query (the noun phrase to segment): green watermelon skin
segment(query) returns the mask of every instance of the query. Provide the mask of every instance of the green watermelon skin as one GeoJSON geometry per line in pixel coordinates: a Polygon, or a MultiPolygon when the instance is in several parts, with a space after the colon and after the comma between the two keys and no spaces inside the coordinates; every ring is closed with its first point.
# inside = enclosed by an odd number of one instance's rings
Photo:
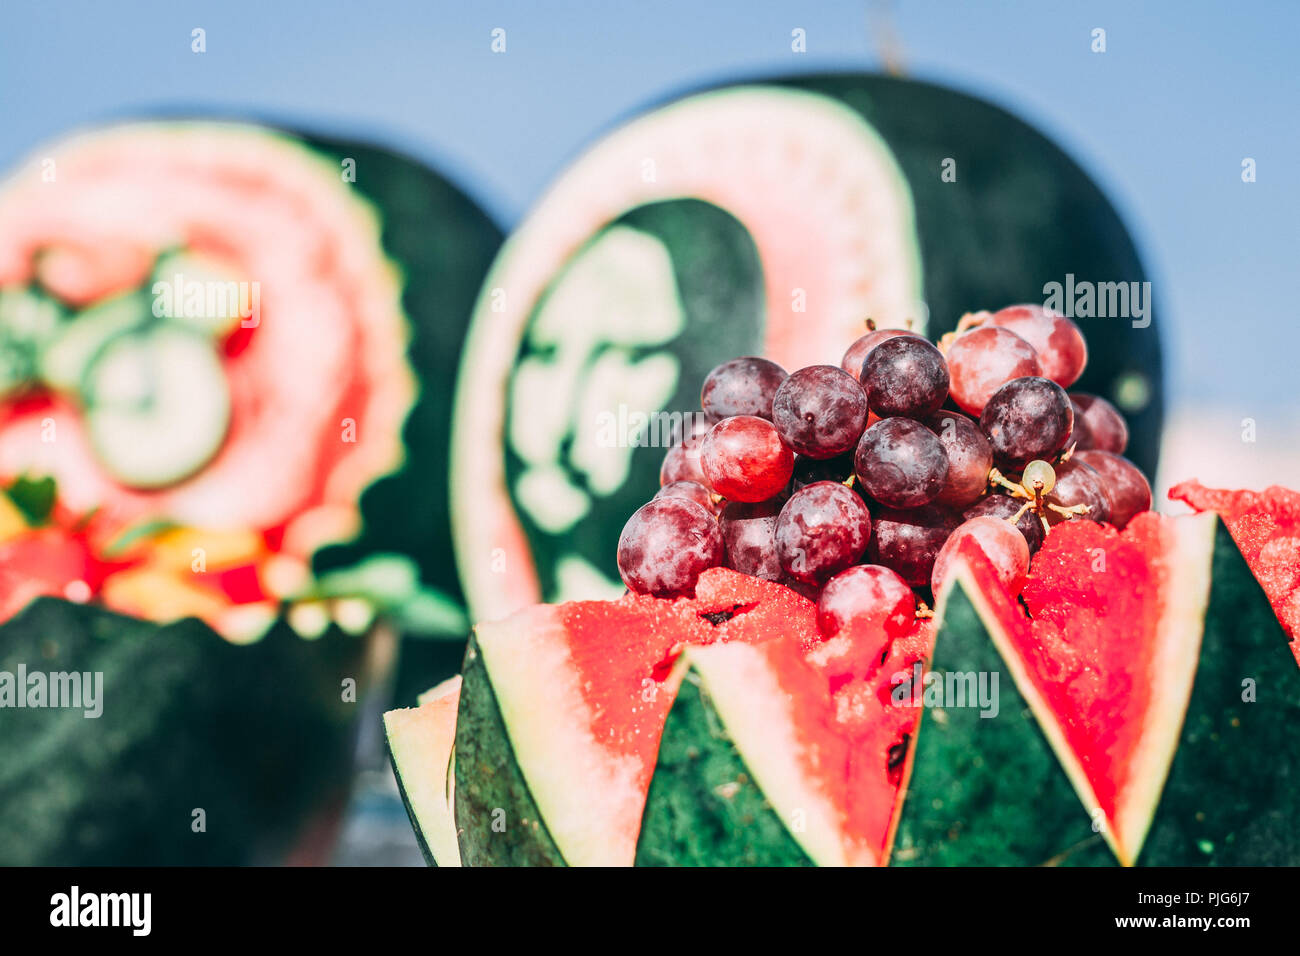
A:
{"type": "MultiPolygon", "coordinates": [[[[1146,281],[1148,277],[1129,233],[1111,202],[1081,167],[1043,134],[995,104],[943,87],[910,79],[853,73],[791,77],[777,83],[834,97],[862,115],[886,139],[907,179],[914,203],[932,338],[954,328],[963,313],[1024,302],[1043,302],[1045,282],[1065,283],[1067,274],[1092,282],[1146,281]],[[956,182],[941,181],[942,164],[947,157],[956,160],[956,182]]],[[[1089,365],[1073,388],[1115,399],[1118,383],[1125,375],[1140,374],[1149,385],[1149,402],[1135,411],[1119,403],[1131,427],[1127,455],[1146,474],[1155,474],[1163,419],[1163,367],[1159,319],[1152,311],[1150,327],[1134,328],[1129,319],[1076,318],[1089,346],[1089,365]]]]}
{"type": "Polygon", "coordinates": [[[565,866],[565,861],[546,828],[517,762],[499,706],[475,639],[471,637],[465,654],[461,700],[475,701],[475,706],[460,708],[456,730],[455,759],[455,815],[463,866],[565,866]]]}
{"type": "Polygon", "coordinates": [[[1300,831],[1294,823],[1300,816],[1300,743],[1294,730],[1300,725],[1300,671],[1268,600],[1222,522],[1215,541],[1211,601],[1202,642],[1201,660],[1177,751],[1139,861],[1146,866],[1300,866],[1300,831]],[[1246,701],[1248,681],[1254,700],[1246,701]]]}
{"type": "Polygon", "coordinates": [[[89,719],[78,709],[0,709],[0,865],[235,865],[282,860],[311,824],[343,809],[360,703],[344,701],[344,679],[357,681],[356,701],[362,701],[369,686],[364,665],[367,643],[333,628],[316,641],[304,641],[281,623],[254,645],[234,646],[193,618],[163,627],[87,606],[42,597],[0,628],[0,671],[103,672],[102,715],[89,719]],[[206,833],[191,830],[197,808],[206,811],[206,833]]]}
{"type": "Polygon", "coordinates": [[[699,679],[692,671],[685,676],[663,729],[656,770],[649,789],[634,865],[640,866],[814,866],[813,861],[796,842],[753,779],[753,775],[730,738],[699,679]]]}

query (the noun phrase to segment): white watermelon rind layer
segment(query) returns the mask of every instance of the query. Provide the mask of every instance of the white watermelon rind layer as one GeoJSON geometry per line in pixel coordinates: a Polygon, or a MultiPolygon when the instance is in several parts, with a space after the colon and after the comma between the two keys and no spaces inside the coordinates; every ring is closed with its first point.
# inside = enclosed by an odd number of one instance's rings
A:
{"type": "MultiPolygon", "coordinates": [[[[1130,767],[1129,782],[1117,795],[1115,819],[1107,821],[1101,833],[1122,865],[1135,866],[1154,816],[1181,734],[1183,721],[1191,697],[1209,600],[1217,518],[1211,514],[1161,519],[1170,536],[1163,558],[1169,575],[1161,596],[1166,612],[1160,621],[1152,667],[1151,706],[1130,767]]],[[[1069,745],[1061,725],[1035,685],[1009,636],[1003,631],[964,556],[955,559],[951,573],[971,603],[1071,783],[1085,810],[1091,815],[1099,803],[1079,759],[1069,745]]],[[[941,624],[952,587],[947,587],[935,615],[941,624]]]]}
{"type": "Polygon", "coordinates": [[[815,93],[754,84],[691,96],[638,118],[600,140],[553,185],[497,255],[478,300],[462,357],[455,398],[450,479],[454,546],[462,583],[475,620],[497,620],[542,599],[527,541],[514,510],[505,475],[506,405],[510,376],[527,323],[547,285],[594,234],[627,211],[648,202],[698,197],[733,214],[754,238],[764,269],[769,311],[765,352],[787,368],[837,361],[871,315],[882,327],[912,325],[924,332],[920,256],[909,187],[885,141],[860,115],[832,98],[815,93]],[[815,238],[828,234],[843,253],[825,264],[836,292],[831,306],[818,301],[828,291],[802,280],[785,263],[799,260],[815,238]],[[808,312],[790,314],[793,289],[809,290],[808,312]],[[855,281],[869,287],[868,293],[853,292],[855,281]],[[653,163],[653,179],[645,176],[646,162],[653,163]]]}
{"type": "Polygon", "coordinates": [[[384,714],[385,733],[397,777],[418,834],[439,867],[459,867],[461,863],[454,813],[454,746],[461,679],[457,674],[421,695],[418,707],[392,710],[384,714]]]}

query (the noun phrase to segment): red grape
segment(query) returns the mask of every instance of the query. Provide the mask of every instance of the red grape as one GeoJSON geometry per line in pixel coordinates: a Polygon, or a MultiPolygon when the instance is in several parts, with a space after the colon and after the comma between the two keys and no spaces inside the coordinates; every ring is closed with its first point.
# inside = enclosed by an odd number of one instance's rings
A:
{"type": "Polygon", "coordinates": [[[710,490],[704,485],[698,482],[689,480],[677,480],[662,486],[652,498],[677,497],[686,498],[699,504],[711,512],[716,514],[717,508],[710,490]]]}
{"type": "Polygon", "coordinates": [[[1031,554],[1037,552],[1044,540],[1046,534],[1039,516],[1032,509],[1021,512],[1027,500],[999,493],[992,493],[965,510],[962,516],[968,519],[980,516],[989,516],[1001,519],[1007,519],[1020,514],[1014,526],[1025,538],[1031,554]]]}
{"type": "Polygon", "coordinates": [[[869,353],[863,367],[861,382],[866,391],[869,407],[882,418],[897,416],[924,418],[938,409],[947,397],[949,386],[949,372],[943,356],[935,346],[919,336],[904,335],[890,338],[876,346],[869,353]]]}
{"type": "Polygon", "coordinates": [[[865,631],[883,631],[890,641],[911,629],[915,622],[916,598],[910,587],[894,570],[878,565],[858,565],[849,568],[832,577],[823,588],[818,601],[817,620],[821,634],[832,638],[848,626],[865,631]]]}
{"type": "Polygon", "coordinates": [[[1082,415],[1086,425],[1086,443],[1082,439],[1077,447],[1081,450],[1098,449],[1122,455],[1128,443],[1129,434],[1127,425],[1121,413],[1107,400],[1098,396],[1085,393],[1075,392],[1070,397],[1076,418],[1082,415]]]}
{"type": "MultiPolygon", "coordinates": [[[[1064,507],[1087,505],[1089,509],[1082,517],[1098,522],[1110,521],[1110,505],[1101,475],[1093,468],[1075,456],[1068,461],[1055,466],[1056,482],[1052,492],[1045,497],[1047,502],[1064,507]]],[[[1055,511],[1046,508],[1044,515],[1053,525],[1066,517],[1055,511]]]]}
{"type": "Polygon", "coordinates": [[[707,485],[707,481],[700,462],[700,451],[703,441],[704,435],[691,435],[678,444],[670,448],[665,455],[660,471],[660,484],[664,486],[679,481],[690,481],[707,485]]]}
{"type": "Polygon", "coordinates": [[[772,415],[772,402],[778,388],[787,376],[785,370],[770,360],[752,356],[734,359],[720,364],[709,373],[703,384],[701,395],[701,408],[714,421],[734,416],[755,416],[770,420],[772,415]]]}
{"type": "Polygon", "coordinates": [[[748,502],[764,501],[783,491],[792,474],[794,454],[783,444],[772,422],[753,416],[733,416],[716,423],[704,438],[700,454],[702,468],[712,490],[729,500],[748,502]]]}
{"type": "Polygon", "coordinates": [[[777,517],[781,506],[777,500],[755,503],[730,502],[723,509],[720,521],[727,554],[727,565],[736,571],[776,582],[783,577],[783,570],[777,556],[774,536],[777,517]]]}
{"type": "Polygon", "coordinates": [[[993,462],[993,450],[984,434],[974,422],[960,413],[939,411],[926,420],[926,424],[938,437],[944,447],[949,466],[946,480],[935,502],[960,509],[974,502],[985,492],[993,462]]]}
{"type": "Polygon", "coordinates": [[[946,358],[951,379],[950,395],[959,407],[974,415],[978,415],[998,388],[1014,378],[1040,375],[1041,371],[1036,352],[1030,344],[1008,329],[986,326],[972,329],[957,336],[948,348],[946,358]]]}
{"type": "Polygon", "coordinates": [[[666,497],[646,503],[628,520],[620,536],[617,553],[617,562],[622,580],[634,592],[659,596],[678,596],[691,593],[702,571],[724,564],[725,554],[722,533],[715,517],[699,504],[681,497],[666,497]]]}
{"type": "Polygon", "coordinates": [[[856,379],[860,380],[866,357],[875,346],[888,339],[900,335],[913,335],[917,333],[901,329],[873,329],[856,340],[845,353],[842,359],[841,368],[856,379]]]}
{"type": "Polygon", "coordinates": [[[855,452],[855,473],[865,492],[877,501],[891,508],[912,508],[932,502],[944,487],[949,468],[947,452],[938,437],[923,424],[907,418],[888,418],[876,423],[864,432],[855,452]]]}
{"type": "Polygon", "coordinates": [[[912,587],[926,587],[930,583],[932,566],[938,552],[951,533],[961,522],[961,518],[948,509],[933,504],[916,509],[901,511],[887,509],[880,511],[873,522],[873,532],[868,554],[871,563],[885,566],[895,571],[912,587]]]}
{"type": "Polygon", "coordinates": [[[1047,459],[1063,448],[1073,429],[1073,410],[1067,394],[1059,385],[1044,377],[1024,377],[1011,380],[996,391],[980,415],[980,426],[989,439],[998,462],[1015,467],[1023,466],[1032,459],[1047,459]]]}
{"type": "Polygon", "coordinates": [[[776,392],[772,407],[772,419],[784,443],[799,454],[820,459],[832,458],[854,448],[864,429],[868,412],[866,395],[858,382],[840,368],[823,365],[803,368],[790,375],[776,392]]]}
{"type": "Polygon", "coordinates": [[[1109,503],[1109,521],[1121,530],[1139,512],[1150,510],[1152,502],[1152,492],[1148,481],[1137,466],[1120,455],[1100,449],[1079,451],[1072,457],[1095,469],[1101,479],[1102,486],[1109,503]]]}
{"type": "Polygon", "coordinates": [[[792,495],[782,508],[777,520],[775,535],[778,556],[783,569],[794,578],[809,583],[820,584],[856,562],[866,549],[870,537],[871,523],[868,509],[860,497],[846,486],[826,480],[809,485],[792,495]]]}
{"type": "Polygon", "coordinates": [[[1067,388],[1080,378],[1087,361],[1087,349],[1085,340],[1078,326],[1068,318],[1038,305],[1015,305],[999,310],[988,320],[990,325],[1010,330],[1029,343],[1037,353],[1041,374],[1067,388]]]}
{"type": "Polygon", "coordinates": [[[932,572],[932,591],[938,599],[951,571],[952,564],[959,552],[965,550],[964,542],[970,541],[990,562],[998,579],[1010,588],[1029,571],[1030,552],[1024,536],[1008,521],[990,516],[979,516],[967,520],[954,531],[936,557],[932,572]]]}

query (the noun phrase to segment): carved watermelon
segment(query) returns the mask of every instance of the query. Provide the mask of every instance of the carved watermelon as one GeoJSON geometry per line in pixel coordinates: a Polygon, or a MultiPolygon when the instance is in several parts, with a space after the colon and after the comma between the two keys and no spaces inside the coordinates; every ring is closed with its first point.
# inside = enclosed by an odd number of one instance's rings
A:
{"type": "MultiPolygon", "coordinates": [[[[970,308],[1043,300],[1051,281],[1142,281],[1144,273],[1127,232],[1103,194],[1079,167],[1039,133],[993,105],[938,86],[846,73],[724,88],[688,97],[647,113],[604,137],[555,182],[503,248],[481,292],[459,377],[452,465],[456,557],[474,617],[493,620],[540,600],[613,597],[621,591],[606,563],[627,515],[654,492],[651,465],[664,451],[633,440],[641,425],[634,416],[695,411],[700,372],[739,354],[765,355],[788,368],[838,361],[869,315],[881,326],[913,325],[938,336],[970,308]],[[602,441],[600,415],[615,417],[617,441],[602,441]]],[[[1161,411],[1159,335],[1120,319],[1079,319],[1094,353],[1079,388],[1121,399],[1132,425],[1136,463],[1153,474],[1161,411]]]]}
{"type": "Polygon", "coordinates": [[[241,123],[133,122],[48,144],[0,186],[0,638],[4,668],[42,666],[105,673],[105,712],[69,741],[66,722],[53,711],[28,710],[0,739],[0,859],[27,863],[241,863],[256,860],[323,859],[345,792],[358,704],[391,666],[395,651],[384,615],[417,609],[456,628],[456,617],[420,584],[455,593],[444,478],[452,376],[474,294],[501,236],[451,183],[404,157],[362,144],[299,137],[241,123]],[[195,808],[207,810],[207,832],[190,830],[195,808]]]}

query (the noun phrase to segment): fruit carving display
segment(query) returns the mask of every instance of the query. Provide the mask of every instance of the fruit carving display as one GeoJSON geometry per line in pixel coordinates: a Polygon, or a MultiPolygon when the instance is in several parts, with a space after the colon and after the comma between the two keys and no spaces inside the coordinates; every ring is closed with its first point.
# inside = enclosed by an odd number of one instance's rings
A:
{"type": "Polygon", "coordinates": [[[838,362],[786,371],[759,356],[728,360],[704,376],[700,413],[663,457],[659,491],[628,518],[613,559],[628,590],[622,599],[536,606],[475,629],[459,688],[441,688],[433,705],[387,715],[390,744],[416,832],[439,865],[979,865],[1181,865],[1300,861],[1300,844],[1288,822],[1300,799],[1287,782],[1300,767],[1300,750],[1284,730],[1300,713],[1300,677],[1283,630],[1300,572],[1300,557],[1280,552],[1296,531],[1295,495],[1275,488],[1256,499],[1188,487],[1179,494],[1200,508],[1222,512],[1240,550],[1212,514],[1172,518],[1153,513],[1150,481],[1125,455],[1127,431],[1122,414],[1101,397],[1070,390],[1085,368],[1088,347],[1075,323],[1038,305],[969,314],[939,341],[867,327],[838,362]],[[1249,787],[1218,782],[1222,766],[1239,769],[1268,757],[1249,787]]]}

